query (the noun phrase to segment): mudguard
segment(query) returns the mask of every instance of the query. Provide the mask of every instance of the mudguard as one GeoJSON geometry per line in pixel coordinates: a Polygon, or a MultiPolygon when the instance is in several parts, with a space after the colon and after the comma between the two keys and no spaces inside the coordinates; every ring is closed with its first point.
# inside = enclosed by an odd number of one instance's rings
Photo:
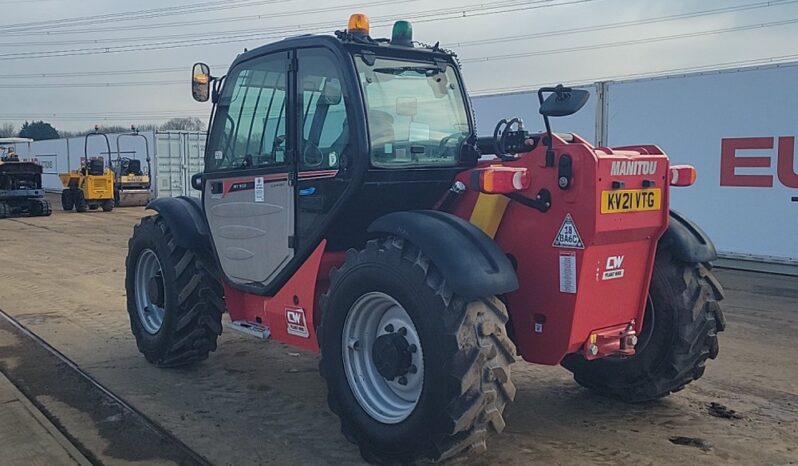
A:
{"type": "Polygon", "coordinates": [[[159,198],[154,200],[147,205],[146,209],[158,212],[165,221],[173,233],[175,240],[180,247],[187,249],[210,250],[211,246],[211,241],[206,221],[199,200],[185,196],[180,196],[173,198],[159,198]]]}
{"type": "Polygon", "coordinates": [[[693,222],[676,211],[670,209],[670,216],[668,228],[660,240],[659,247],[666,246],[670,248],[676,258],[684,262],[695,263],[700,263],[712,261],[717,259],[717,253],[714,245],[704,231],[693,222]]]}
{"type": "Polygon", "coordinates": [[[368,233],[394,235],[409,241],[421,249],[440,271],[453,292],[468,299],[507,293],[518,289],[518,282],[515,271],[510,261],[496,243],[481,230],[472,224],[454,215],[439,211],[421,210],[396,212],[384,215],[373,222],[368,229],[368,233]]]}

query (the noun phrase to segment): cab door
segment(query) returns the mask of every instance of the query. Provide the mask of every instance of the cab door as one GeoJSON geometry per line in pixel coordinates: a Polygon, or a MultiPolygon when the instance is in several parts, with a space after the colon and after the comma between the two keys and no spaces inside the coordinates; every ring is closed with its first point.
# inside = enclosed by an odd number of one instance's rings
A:
{"type": "Polygon", "coordinates": [[[295,219],[295,185],[296,168],[291,155],[295,139],[292,134],[294,123],[286,116],[295,99],[291,97],[289,66],[291,52],[278,52],[243,62],[230,72],[217,107],[207,151],[203,203],[211,234],[223,272],[234,283],[267,286],[293,257],[293,242],[295,219]]]}

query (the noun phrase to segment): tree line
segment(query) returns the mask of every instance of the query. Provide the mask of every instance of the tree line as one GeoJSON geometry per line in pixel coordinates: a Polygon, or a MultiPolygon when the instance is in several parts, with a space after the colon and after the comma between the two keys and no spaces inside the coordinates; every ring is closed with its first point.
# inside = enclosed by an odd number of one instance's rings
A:
{"type": "MultiPolygon", "coordinates": [[[[94,128],[81,131],[58,130],[50,123],[39,120],[30,122],[25,121],[18,131],[13,123],[0,123],[0,137],[16,137],[29,138],[37,141],[42,140],[65,138],[81,136],[95,132],[94,128]]],[[[194,117],[172,118],[161,125],[149,124],[135,126],[139,131],[206,131],[206,125],[201,119],[194,117]]],[[[100,130],[105,133],[119,133],[130,132],[132,128],[118,125],[100,126],[100,130]]]]}

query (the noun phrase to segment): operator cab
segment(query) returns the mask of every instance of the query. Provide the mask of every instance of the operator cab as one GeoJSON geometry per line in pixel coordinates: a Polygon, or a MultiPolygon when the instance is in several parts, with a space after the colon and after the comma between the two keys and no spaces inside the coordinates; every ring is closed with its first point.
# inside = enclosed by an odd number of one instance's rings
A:
{"type": "Polygon", "coordinates": [[[396,22],[391,39],[371,39],[366,15],[355,14],[346,29],[331,36],[306,35],[283,40],[240,54],[223,78],[212,77],[206,64],[194,65],[192,92],[196,101],[212,100],[215,106],[209,132],[204,173],[193,184],[203,191],[203,203],[215,248],[229,282],[250,292],[268,295],[278,289],[323,239],[327,241],[327,251],[342,251],[365,244],[368,224],[388,212],[432,208],[450,187],[457,173],[476,164],[478,157],[472,114],[454,54],[439,47],[418,45],[412,41],[412,29],[407,21],[396,22]]]}

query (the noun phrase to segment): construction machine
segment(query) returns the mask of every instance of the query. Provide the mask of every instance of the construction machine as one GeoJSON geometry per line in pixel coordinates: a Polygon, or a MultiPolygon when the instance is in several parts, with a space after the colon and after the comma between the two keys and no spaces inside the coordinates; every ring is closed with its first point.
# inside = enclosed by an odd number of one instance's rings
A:
{"type": "Polygon", "coordinates": [[[550,118],[575,114],[589,98],[588,91],[561,86],[541,88],[528,105],[538,108],[546,130],[532,133],[517,117],[499,121],[492,135],[477,136],[473,110],[453,51],[413,41],[411,24],[397,20],[390,38],[371,38],[366,15],[356,14],[336,35],[301,35],[246,51],[236,58],[225,76],[215,78],[201,62],[193,68],[192,91],[195,100],[214,102],[203,171],[191,177],[202,198],[160,198],[147,205],[154,213],[134,227],[126,263],[127,304],[132,332],[145,359],[160,367],[176,367],[204,360],[216,348],[224,311],[230,316],[226,327],[263,339],[272,339],[319,354],[330,409],[339,417],[345,438],[357,444],[365,460],[388,463],[407,463],[483,451],[490,431],[501,432],[517,389],[511,367],[518,361],[562,366],[572,372],[577,383],[597,393],[630,402],[657,400],[702,377],[708,360],[718,357],[718,335],[726,326],[719,303],[724,293],[709,264],[717,256],[712,242],[696,224],[670,208],[670,190],[693,185],[697,172],[689,165],[673,165],[659,146],[596,147],[577,134],[553,132],[550,118]]]}
{"type": "Polygon", "coordinates": [[[69,211],[73,209],[78,212],[101,209],[106,212],[112,211],[114,207],[114,184],[115,176],[112,166],[110,142],[106,134],[102,133],[96,125],[94,133],[87,133],[84,138],[84,156],[81,160],[80,169],[58,174],[63,186],[61,197],[63,211],[69,211]],[[91,137],[100,137],[104,139],[107,150],[107,166],[102,153],[92,157],[89,156],[88,146],[91,137]]]}
{"type": "Polygon", "coordinates": [[[26,214],[30,216],[51,216],[51,207],[49,201],[45,199],[45,192],[42,186],[42,180],[43,168],[32,155],[31,148],[32,139],[24,138],[0,138],[0,219],[20,214],[26,214]],[[16,144],[28,144],[27,160],[21,160],[16,150],[16,144]]]}
{"type": "Polygon", "coordinates": [[[114,183],[114,202],[116,207],[146,206],[151,197],[151,170],[149,144],[147,137],[139,133],[137,128],[131,126],[131,132],[118,135],[116,140],[117,148],[117,159],[113,161],[114,183]],[[146,158],[146,171],[142,171],[141,160],[131,157],[122,157],[121,142],[123,138],[130,139],[143,138],[146,158]]]}

